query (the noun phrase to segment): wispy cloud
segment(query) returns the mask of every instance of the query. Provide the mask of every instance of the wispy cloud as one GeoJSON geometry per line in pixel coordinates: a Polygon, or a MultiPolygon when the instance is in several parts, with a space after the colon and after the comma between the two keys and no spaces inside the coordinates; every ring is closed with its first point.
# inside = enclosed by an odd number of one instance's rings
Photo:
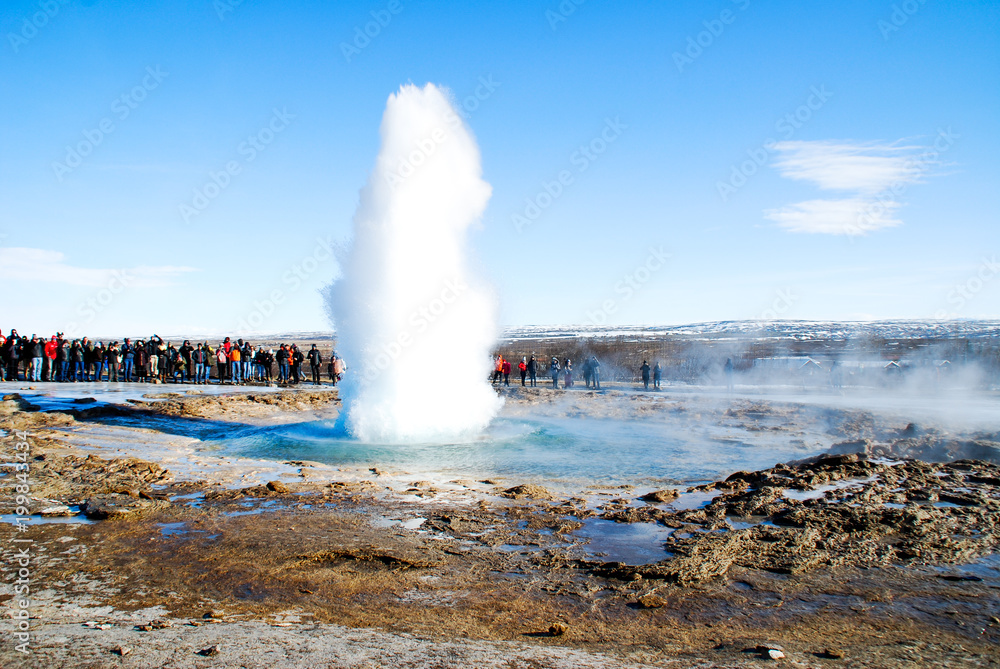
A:
{"type": "Polygon", "coordinates": [[[938,156],[952,145],[954,135],[940,132],[932,148],[900,142],[798,141],[779,142],[774,146],[779,155],[774,164],[784,178],[814,183],[820,190],[848,193],[849,197],[837,199],[814,199],[764,211],[764,216],[790,232],[844,235],[864,235],[877,230],[901,225],[902,221],[894,215],[901,205],[897,198],[911,185],[920,182],[929,171],[940,164],[938,156]],[[943,146],[939,146],[943,137],[946,141],[943,146]]]}
{"type": "Polygon", "coordinates": [[[863,198],[850,198],[837,200],[820,199],[801,202],[777,209],[764,210],[765,216],[790,232],[851,235],[862,235],[875,230],[901,225],[902,221],[894,217],[893,213],[900,205],[895,202],[886,202],[880,207],[876,207],[872,200],[863,198]]]}
{"type": "Polygon", "coordinates": [[[916,183],[927,169],[917,158],[925,147],[895,144],[835,142],[829,141],[790,141],[776,143],[775,148],[780,155],[774,164],[785,178],[814,182],[820,189],[874,193],[889,188],[895,183],[916,183]]]}
{"type": "Polygon", "coordinates": [[[142,266],[105,269],[74,266],[66,262],[64,253],[52,250],[17,247],[1,247],[0,252],[0,280],[28,282],[58,283],[76,286],[104,287],[112,278],[126,276],[129,287],[160,287],[173,285],[178,276],[197,269],[183,266],[142,266]]]}

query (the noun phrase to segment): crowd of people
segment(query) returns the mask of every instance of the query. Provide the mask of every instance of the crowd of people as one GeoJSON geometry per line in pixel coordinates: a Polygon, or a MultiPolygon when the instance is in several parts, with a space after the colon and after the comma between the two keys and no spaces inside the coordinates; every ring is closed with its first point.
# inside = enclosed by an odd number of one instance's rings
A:
{"type": "MultiPolygon", "coordinates": [[[[185,340],[179,347],[157,335],[133,341],[126,337],[120,342],[93,342],[87,338],[69,339],[59,333],[47,339],[34,335],[27,337],[12,329],[8,336],[0,335],[0,381],[59,382],[131,382],[207,384],[214,381],[220,384],[296,384],[306,381],[304,366],[308,361],[312,384],[322,385],[323,355],[315,343],[305,353],[295,344],[280,344],[277,350],[254,345],[240,338],[233,342],[229,336],[213,348],[207,341],[200,343],[185,340]]],[[[335,386],[347,369],[345,362],[333,352],[325,370],[331,383],[335,386]]]]}
{"type": "MultiPolygon", "coordinates": [[[[553,356],[548,364],[548,373],[553,388],[559,388],[560,379],[564,388],[571,388],[574,384],[573,368],[571,359],[565,358],[561,364],[558,357],[553,356]]],[[[517,366],[520,374],[521,383],[522,387],[537,387],[537,380],[540,373],[544,373],[544,362],[538,361],[533,355],[529,357],[523,357],[517,366]]],[[[496,357],[491,380],[494,385],[510,386],[510,377],[513,367],[510,362],[501,354],[496,357]]],[[[581,371],[587,388],[600,389],[600,364],[596,356],[592,356],[583,363],[581,371]]]]}

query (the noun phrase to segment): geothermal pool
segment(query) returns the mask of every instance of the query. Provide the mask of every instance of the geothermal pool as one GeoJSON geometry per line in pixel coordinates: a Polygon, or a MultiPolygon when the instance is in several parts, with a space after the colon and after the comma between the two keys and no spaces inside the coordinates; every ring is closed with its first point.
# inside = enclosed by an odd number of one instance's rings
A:
{"type": "Polygon", "coordinates": [[[211,443],[221,452],[232,456],[280,460],[310,460],[333,465],[386,467],[431,477],[488,477],[550,483],[616,485],[629,484],[647,486],[712,480],[738,469],[758,469],[811,454],[809,450],[781,439],[755,444],[734,433],[715,441],[682,434],[663,425],[599,419],[520,419],[501,416],[478,440],[448,444],[391,444],[361,443],[337,434],[333,421],[317,421],[256,430],[211,443]]]}
{"type": "MultiPolygon", "coordinates": [[[[450,443],[364,443],[345,436],[333,418],[276,424],[233,423],[210,419],[187,420],[158,415],[136,419],[100,418],[106,429],[87,428],[88,440],[122,446],[114,426],[145,428],[194,439],[191,448],[175,455],[197,469],[198,461],[269,462],[278,467],[289,461],[311,461],[364,473],[373,466],[399,477],[441,482],[457,479],[497,479],[506,484],[535,483],[568,493],[589,487],[629,485],[647,487],[695,484],[723,478],[738,470],[757,470],[823,453],[836,443],[858,437],[842,431],[842,425],[860,415],[868,415],[885,429],[901,430],[912,422],[945,438],[995,438],[1000,432],[1000,394],[989,391],[959,396],[919,397],[854,392],[843,394],[802,392],[780,387],[747,387],[731,395],[712,387],[670,387],[656,394],[623,387],[598,394],[580,391],[554,393],[545,388],[532,395],[512,395],[498,416],[478,438],[450,443]]],[[[126,404],[130,400],[183,395],[188,390],[201,394],[240,392],[230,387],[46,385],[33,390],[0,383],[0,390],[15,391],[48,411],[87,407],[91,402],[126,404]]],[[[144,449],[139,446],[133,453],[141,457],[144,449]]],[[[174,459],[174,468],[185,464],[174,459]]]]}

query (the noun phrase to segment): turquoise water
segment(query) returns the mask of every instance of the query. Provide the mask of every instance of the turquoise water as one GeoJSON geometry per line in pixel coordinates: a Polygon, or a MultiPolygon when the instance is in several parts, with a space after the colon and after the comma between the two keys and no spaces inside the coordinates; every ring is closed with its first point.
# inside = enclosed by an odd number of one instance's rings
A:
{"type": "Polygon", "coordinates": [[[277,460],[310,460],[333,465],[378,467],[414,473],[440,473],[457,477],[497,477],[509,480],[558,482],[607,485],[653,485],[713,480],[737,470],[766,468],[780,462],[812,455],[798,446],[749,434],[715,440],[652,422],[577,418],[528,420],[500,417],[482,437],[462,443],[397,445],[362,443],[343,434],[332,421],[318,421],[243,431],[212,445],[227,455],[277,460]]]}

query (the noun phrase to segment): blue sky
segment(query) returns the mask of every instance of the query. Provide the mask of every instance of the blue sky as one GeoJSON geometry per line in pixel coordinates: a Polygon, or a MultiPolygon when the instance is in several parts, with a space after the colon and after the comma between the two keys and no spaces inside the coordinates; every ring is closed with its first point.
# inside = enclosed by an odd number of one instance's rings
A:
{"type": "Polygon", "coordinates": [[[92,334],[328,330],[318,290],[338,274],[328,248],[349,241],[351,218],[378,151],[378,127],[387,97],[407,82],[449,87],[481,146],[485,179],[493,185],[493,199],[469,242],[475,263],[498,291],[502,324],[642,323],[659,324],[770,317],[813,319],[1000,317],[998,166],[1000,103],[1000,4],[993,2],[645,2],[429,2],[285,3],[247,0],[6,2],[0,12],[0,152],[0,327],[42,332],[58,329],[92,334]]]}

